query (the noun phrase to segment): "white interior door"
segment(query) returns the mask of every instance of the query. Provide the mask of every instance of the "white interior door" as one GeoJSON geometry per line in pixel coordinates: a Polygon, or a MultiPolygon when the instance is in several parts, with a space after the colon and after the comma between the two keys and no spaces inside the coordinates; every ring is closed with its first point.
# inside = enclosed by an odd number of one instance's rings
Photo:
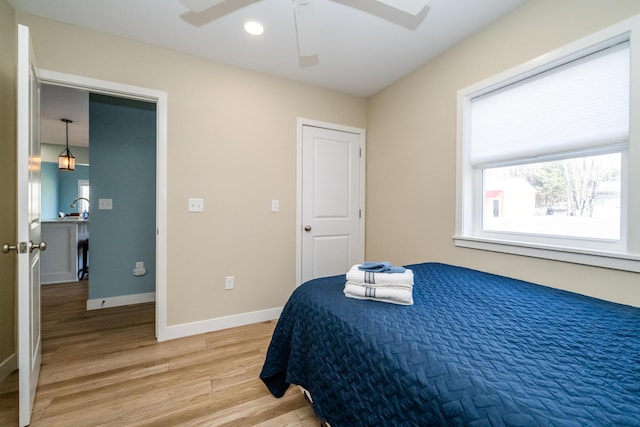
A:
{"type": "Polygon", "coordinates": [[[364,143],[364,133],[331,129],[307,125],[302,125],[302,155],[301,260],[301,283],[314,278],[342,274],[346,273],[350,266],[363,260],[364,254],[364,221],[363,214],[364,188],[362,150],[364,143]]]}
{"type": "Polygon", "coordinates": [[[19,426],[29,426],[40,368],[41,358],[40,281],[40,247],[44,250],[45,246],[40,246],[40,142],[39,135],[40,85],[28,28],[19,24],[18,33],[17,108],[17,226],[18,240],[17,244],[18,318],[18,358],[19,380],[19,426]]]}

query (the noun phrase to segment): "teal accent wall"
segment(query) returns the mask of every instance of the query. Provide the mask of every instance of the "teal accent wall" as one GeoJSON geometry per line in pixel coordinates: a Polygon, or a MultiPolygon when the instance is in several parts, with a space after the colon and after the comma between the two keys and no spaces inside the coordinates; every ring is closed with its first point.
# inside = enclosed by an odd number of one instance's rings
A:
{"type": "MultiPolygon", "coordinates": [[[[41,198],[41,217],[44,219],[52,219],[57,217],[59,212],[64,212],[68,214],[72,212],[77,212],[77,208],[73,210],[70,206],[71,202],[78,196],[78,180],[89,180],[90,166],[82,165],[76,165],[75,171],[59,171],[57,163],[49,162],[42,162],[41,167],[41,181],[42,185],[41,198]]],[[[89,208],[93,207],[92,203],[89,208]]]]}
{"type": "Polygon", "coordinates": [[[155,292],[155,252],[156,230],[155,216],[156,210],[155,188],[156,178],[156,106],[152,103],[94,94],[89,95],[89,131],[91,167],[90,264],[89,289],[89,299],[95,299],[144,293],[155,292]],[[137,277],[131,274],[138,260],[144,262],[147,271],[146,275],[137,277]],[[98,209],[99,199],[112,199],[112,210],[98,209]]]}
{"type": "MultiPolygon", "coordinates": [[[[76,165],[75,171],[59,171],[58,177],[59,181],[58,196],[58,210],[67,213],[78,212],[77,205],[74,209],[70,207],[71,202],[78,197],[78,180],[90,180],[89,173],[90,167],[86,166],[76,165]]],[[[90,202],[90,211],[92,206],[90,202]]]]}
{"type": "Polygon", "coordinates": [[[42,162],[41,165],[41,218],[46,219],[52,219],[57,217],[59,212],[58,205],[58,191],[59,185],[58,172],[59,172],[57,163],[47,162],[42,162]]]}

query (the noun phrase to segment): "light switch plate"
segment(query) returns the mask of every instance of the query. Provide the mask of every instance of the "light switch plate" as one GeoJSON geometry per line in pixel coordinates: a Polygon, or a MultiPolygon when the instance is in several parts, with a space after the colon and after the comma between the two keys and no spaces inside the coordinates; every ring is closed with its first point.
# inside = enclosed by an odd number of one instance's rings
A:
{"type": "Polygon", "coordinates": [[[98,209],[103,210],[111,210],[112,208],[112,199],[102,199],[102,198],[98,200],[99,204],[98,205],[98,209]]]}
{"type": "Polygon", "coordinates": [[[203,212],[204,210],[204,199],[200,198],[189,198],[188,201],[188,212],[203,212]]]}
{"type": "Polygon", "coordinates": [[[280,210],[279,204],[279,200],[272,200],[271,203],[271,208],[272,212],[279,212],[280,210]]]}

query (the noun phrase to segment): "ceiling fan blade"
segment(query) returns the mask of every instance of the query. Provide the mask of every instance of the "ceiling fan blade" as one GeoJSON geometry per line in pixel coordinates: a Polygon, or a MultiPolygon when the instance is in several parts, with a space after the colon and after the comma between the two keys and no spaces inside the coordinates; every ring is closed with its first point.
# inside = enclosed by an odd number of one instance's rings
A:
{"type": "Polygon", "coordinates": [[[297,33],[298,51],[300,57],[306,57],[313,56],[318,54],[317,43],[318,36],[317,27],[317,18],[314,12],[313,0],[293,0],[295,20],[297,33]]]}
{"type": "Polygon", "coordinates": [[[222,3],[228,0],[179,0],[183,5],[193,12],[198,13],[222,3]]]}
{"type": "Polygon", "coordinates": [[[376,0],[379,2],[387,5],[393,8],[412,15],[415,16],[419,14],[428,4],[428,0],[376,0]]]}

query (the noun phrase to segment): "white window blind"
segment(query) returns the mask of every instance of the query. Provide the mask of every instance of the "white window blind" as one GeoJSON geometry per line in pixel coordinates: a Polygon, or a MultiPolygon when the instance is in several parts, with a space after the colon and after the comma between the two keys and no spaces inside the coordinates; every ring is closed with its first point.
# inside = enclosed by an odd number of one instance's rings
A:
{"type": "Polygon", "coordinates": [[[628,143],[629,134],[630,52],[628,41],[585,56],[564,65],[543,72],[515,83],[472,99],[471,104],[471,129],[470,163],[477,166],[526,159],[628,143]]]}

